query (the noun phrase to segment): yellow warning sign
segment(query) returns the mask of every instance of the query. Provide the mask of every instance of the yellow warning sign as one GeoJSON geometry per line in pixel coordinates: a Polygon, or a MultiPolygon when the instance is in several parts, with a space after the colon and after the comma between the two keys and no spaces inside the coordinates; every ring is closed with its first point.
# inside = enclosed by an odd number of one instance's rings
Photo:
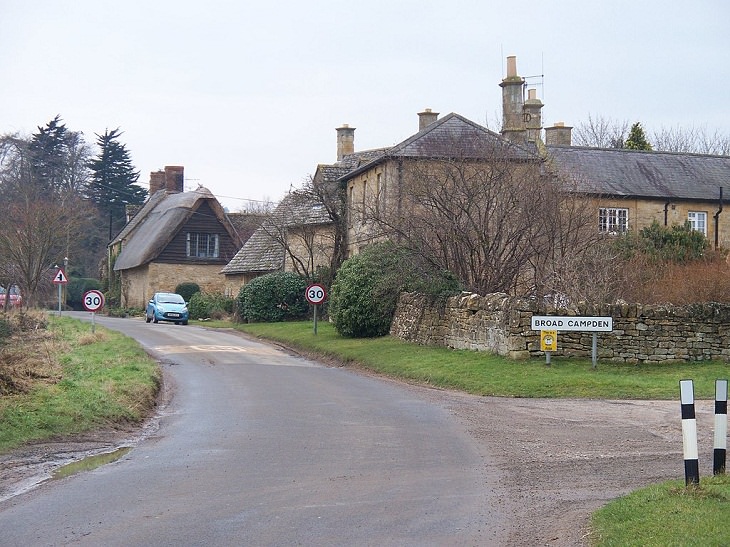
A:
{"type": "Polygon", "coordinates": [[[557,351],[557,330],[540,330],[541,350],[543,351],[557,351]]]}

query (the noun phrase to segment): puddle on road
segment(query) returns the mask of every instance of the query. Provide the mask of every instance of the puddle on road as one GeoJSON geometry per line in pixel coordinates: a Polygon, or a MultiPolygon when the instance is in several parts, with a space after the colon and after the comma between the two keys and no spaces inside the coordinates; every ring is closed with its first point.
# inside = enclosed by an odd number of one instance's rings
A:
{"type": "Polygon", "coordinates": [[[132,447],[123,447],[111,452],[87,457],[79,461],[65,465],[57,469],[52,475],[51,479],[62,479],[83,471],[89,471],[118,460],[132,450],[132,447]]]}

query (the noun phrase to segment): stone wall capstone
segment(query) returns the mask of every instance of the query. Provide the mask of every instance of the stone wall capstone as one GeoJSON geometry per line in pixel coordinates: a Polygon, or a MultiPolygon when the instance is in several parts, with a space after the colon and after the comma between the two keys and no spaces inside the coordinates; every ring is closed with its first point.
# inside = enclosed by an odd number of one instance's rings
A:
{"type": "MultiPolygon", "coordinates": [[[[517,298],[500,292],[484,296],[466,292],[441,301],[415,292],[400,295],[390,334],[395,337],[420,344],[491,352],[514,359],[523,359],[544,355],[540,348],[539,332],[531,330],[531,317],[536,315],[609,316],[613,317],[613,333],[598,333],[598,359],[631,363],[673,361],[697,361],[715,359],[730,361],[730,304],[704,303],[685,306],[663,305],[622,304],[593,306],[583,304],[574,309],[560,309],[535,299],[517,298]]],[[[592,332],[558,332],[558,350],[552,355],[590,357],[592,353],[592,332]]]]}

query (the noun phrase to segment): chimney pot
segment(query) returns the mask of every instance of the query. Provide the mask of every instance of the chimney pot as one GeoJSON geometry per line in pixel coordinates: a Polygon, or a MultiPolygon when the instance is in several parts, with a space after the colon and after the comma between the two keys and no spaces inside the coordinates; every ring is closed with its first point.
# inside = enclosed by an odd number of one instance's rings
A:
{"type": "Polygon", "coordinates": [[[517,73],[516,56],[507,56],[507,78],[517,77],[517,73]]]}

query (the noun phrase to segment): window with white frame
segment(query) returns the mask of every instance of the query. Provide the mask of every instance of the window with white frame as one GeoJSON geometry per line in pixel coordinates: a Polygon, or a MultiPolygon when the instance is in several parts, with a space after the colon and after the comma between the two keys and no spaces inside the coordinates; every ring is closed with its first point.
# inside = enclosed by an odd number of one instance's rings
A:
{"type": "Polygon", "coordinates": [[[689,211],[688,214],[688,221],[693,231],[694,230],[702,233],[707,236],[707,212],[689,211]]]}
{"type": "Polygon", "coordinates": [[[599,208],[599,233],[616,234],[620,234],[628,231],[628,209],[624,208],[599,208]]]}
{"type": "Polygon", "coordinates": [[[186,253],[187,257],[196,258],[218,258],[220,253],[219,246],[219,234],[213,234],[189,232],[186,238],[186,253]]]}

